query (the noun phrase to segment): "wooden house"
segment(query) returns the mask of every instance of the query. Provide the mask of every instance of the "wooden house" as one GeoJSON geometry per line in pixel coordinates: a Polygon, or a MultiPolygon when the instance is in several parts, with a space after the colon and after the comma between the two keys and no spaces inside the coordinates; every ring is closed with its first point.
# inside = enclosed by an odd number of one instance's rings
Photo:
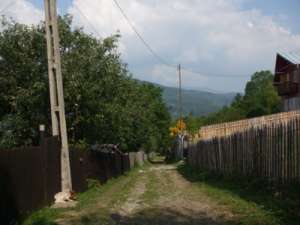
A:
{"type": "Polygon", "coordinates": [[[279,53],[277,54],[275,71],[274,84],[277,90],[279,95],[282,99],[282,111],[290,111],[300,109],[300,56],[300,52],[296,53],[294,52],[292,53],[279,53]]]}

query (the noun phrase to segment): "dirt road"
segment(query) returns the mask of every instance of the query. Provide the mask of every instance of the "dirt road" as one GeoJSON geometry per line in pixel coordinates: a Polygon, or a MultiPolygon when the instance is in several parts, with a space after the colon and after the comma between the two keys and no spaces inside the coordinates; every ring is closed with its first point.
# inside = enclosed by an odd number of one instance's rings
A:
{"type": "Polygon", "coordinates": [[[224,224],[231,219],[231,214],[225,211],[212,202],[205,196],[198,192],[196,187],[182,177],[177,171],[175,166],[160,165],[151,167],[141,174],[141,178],[136,184],[125,203],[114,213],[113,218],[116,224],[129,225],[137,224],[158,225],[175,225],[179,224],[184,225],[197,224],[199,225],[224,224]]]}
{"type": "Polygon", "coordinates": [[[63,217],[55,222],[62,225],[75,224],[87,225],[92,224],[141,225],[188,225],[193,224],[197,225],[228,224],[232,224],[233,217],[231,213],[216,204],[206,196],[199,191],[198,188],[181,176],[177,171],[176,166],[159,164],[147,167],[136,172],[135,176],[130,176],[114,184],[101,194],[95,197],[94,201],[87,207],[78,207],[75,209],[64,213],[63,217]]]}

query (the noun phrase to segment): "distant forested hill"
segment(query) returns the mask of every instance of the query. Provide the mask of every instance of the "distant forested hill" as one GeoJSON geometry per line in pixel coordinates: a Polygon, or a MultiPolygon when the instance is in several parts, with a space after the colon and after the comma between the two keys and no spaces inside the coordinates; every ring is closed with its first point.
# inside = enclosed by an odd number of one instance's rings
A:
{"type": "MultiPolygon", "coordinates": [[[[205,91],[187,90],[182,90],[183,113],[187,115],[191,113],[196,116],[205,115],[209,113],[217,111],[224,106],[230,104],[233,100],[236,94],[237,93],[228,93],[222,94],[205,91]]],[[[173,116],[177,116],[177,100],[178,92],[176,88],[163,86],[159,85],[163,90],[163,97],[167,105],[169,110],[173,116]]]]}

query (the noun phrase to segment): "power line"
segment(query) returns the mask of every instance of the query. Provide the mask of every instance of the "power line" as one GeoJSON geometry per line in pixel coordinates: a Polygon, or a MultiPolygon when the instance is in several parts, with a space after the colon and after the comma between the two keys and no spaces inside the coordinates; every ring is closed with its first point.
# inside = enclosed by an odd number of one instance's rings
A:
{"type": "Polygon", "coordinates": [[[0,14],[1,14],[7,10],[9,8],[16,3],[16,0],[14,0],[8,4],[1,10],[0,9],[0,14]]]}
{"type": "Polygon", "coordinates": [[[96,34],[102,39],[104,38],[102,36],[95,27],[88,18],[79,8],[75,3],[74,6],[76,9],[80,14],[86,21],[96,34]]]}
{"type": "MultiPolygon", "coordinates": [[[[177,70],[177,66],[169,63],[164,59],[157,53],[154,50],[147,42],[143,37],[138,31],[125,12],[120,5],[117,0],[113,0],[113,1],[127,22],[138,37],[145,46],[156,59],[164,65],[173,68],[177,70]]],[[[218,77],[231,78],[242,77],[246,78],[250,76],[250,75],[244,76],[246,75],[206,75],[199,71],[195,71],[195,70],[183,67],[181,69],[184,71],[195,74],[205,77],[218,77]]]]}
{"type": "Polygon", "coordinates": [[[68,2],[71,6],[72,4],[76,10],[77,10],[81,17],[83,17],[90,27],[100,38],[100,39],[104,39],[101,34],[100,34],[96,28],[88,18],[82,10],[80,10],[80,9],[76,4],[74,1],[74,5],[72,1],[73,0],[68,0],[68,2]]]}
{"type": "Polygon", "coordinates": [[[113,1],[117,7],[120,11],[123,16],[132,29],[141,41],[145,46],[151,53],[155,58],[163,64],[169,67],[176,68],[178,67],[169,63],[156,53],[154,49],[150,46],[138,31],[135,27],[134,25],[126,14],[125,12],[117,1],[118,0],[113,0],[113,1]]]}
{"type": "Polygon", "coordinates": [[[251,74],[247,75],[243,75],[235,74],[237,75],[231,74],[219,74],[221,75],[216,74],[212,74],[206,75],[202,72],[191,69],[190,68],[182,67],[181,70],[185,71],[190,73],[197,74],[204,77],[215,77],[232,78],[248,78],[250,75],[251,74]]]}
{"type": "MultiPolygon", "coordinates": [[[[120,5],[117,0],[113,0],[113,1],[127,22],[140,40],[153,56],[162,64],[172,68],[177,69],[177,66],[169,63],[164,59],[157,53],[155,51],[147,42],[139,32],[120,5]]],[[[190,68],[182,67],[182,71],[184,71],[195,74],[205,77],[218,77],[231,78],[242,77],[246,78],[250,76],[249,74],[248,76],[242,75],[231,75],[233,74],[227,75],[218,75],[214,74],[206,75],[202,72],[191,69],[190,68]]],[[[78,6],[75,4],[73,4],[75,8],[79,13],[86,21],[88,24],[97,35],[102,39],[103,39],[102,35],[100,34],[96,28],[91,22],[82,10],[80,10],[78,6]]],[[[0,14],[5,11],[17,2],[17,0],[14,0],[11,2],[1,10],[0,9],[0,14]]]]}

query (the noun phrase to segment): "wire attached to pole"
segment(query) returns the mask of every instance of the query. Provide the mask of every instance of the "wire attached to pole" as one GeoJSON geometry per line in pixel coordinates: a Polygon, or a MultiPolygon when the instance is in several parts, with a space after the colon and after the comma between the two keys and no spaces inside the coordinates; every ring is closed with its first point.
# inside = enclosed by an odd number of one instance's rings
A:
{"type": "MultiPolygon", "coordinates": [[[[151,46],[151,45],[147,43],[147,42],[139,32],[132,22],[131,21],[123,9],[120,5],[117,0],[112,0],[127,22],[134,32],[144,45],[155,58],[162,64],[177,70],[178,69],[177,65],[173,65],[169,63],[164,59],[157,53],[155,51],[151,46]]],[[[240,77],[244,78],[248,78],[250,75],[206,75],[199,71],[195,71],[195,70],[184,67],[181,67],[181,71],[185,71],[190,73],[199,75],[205,77],[215,77],[234,78],[240,77]]]]}
{"type": "Polygon", "coordinates": [[[15,4],[16,4],[16,2],[18,1],[14,0],[8,4],[2,9],[0,10],[0,14],[1,14],[7,10],[8,9],[15,4]]]}

